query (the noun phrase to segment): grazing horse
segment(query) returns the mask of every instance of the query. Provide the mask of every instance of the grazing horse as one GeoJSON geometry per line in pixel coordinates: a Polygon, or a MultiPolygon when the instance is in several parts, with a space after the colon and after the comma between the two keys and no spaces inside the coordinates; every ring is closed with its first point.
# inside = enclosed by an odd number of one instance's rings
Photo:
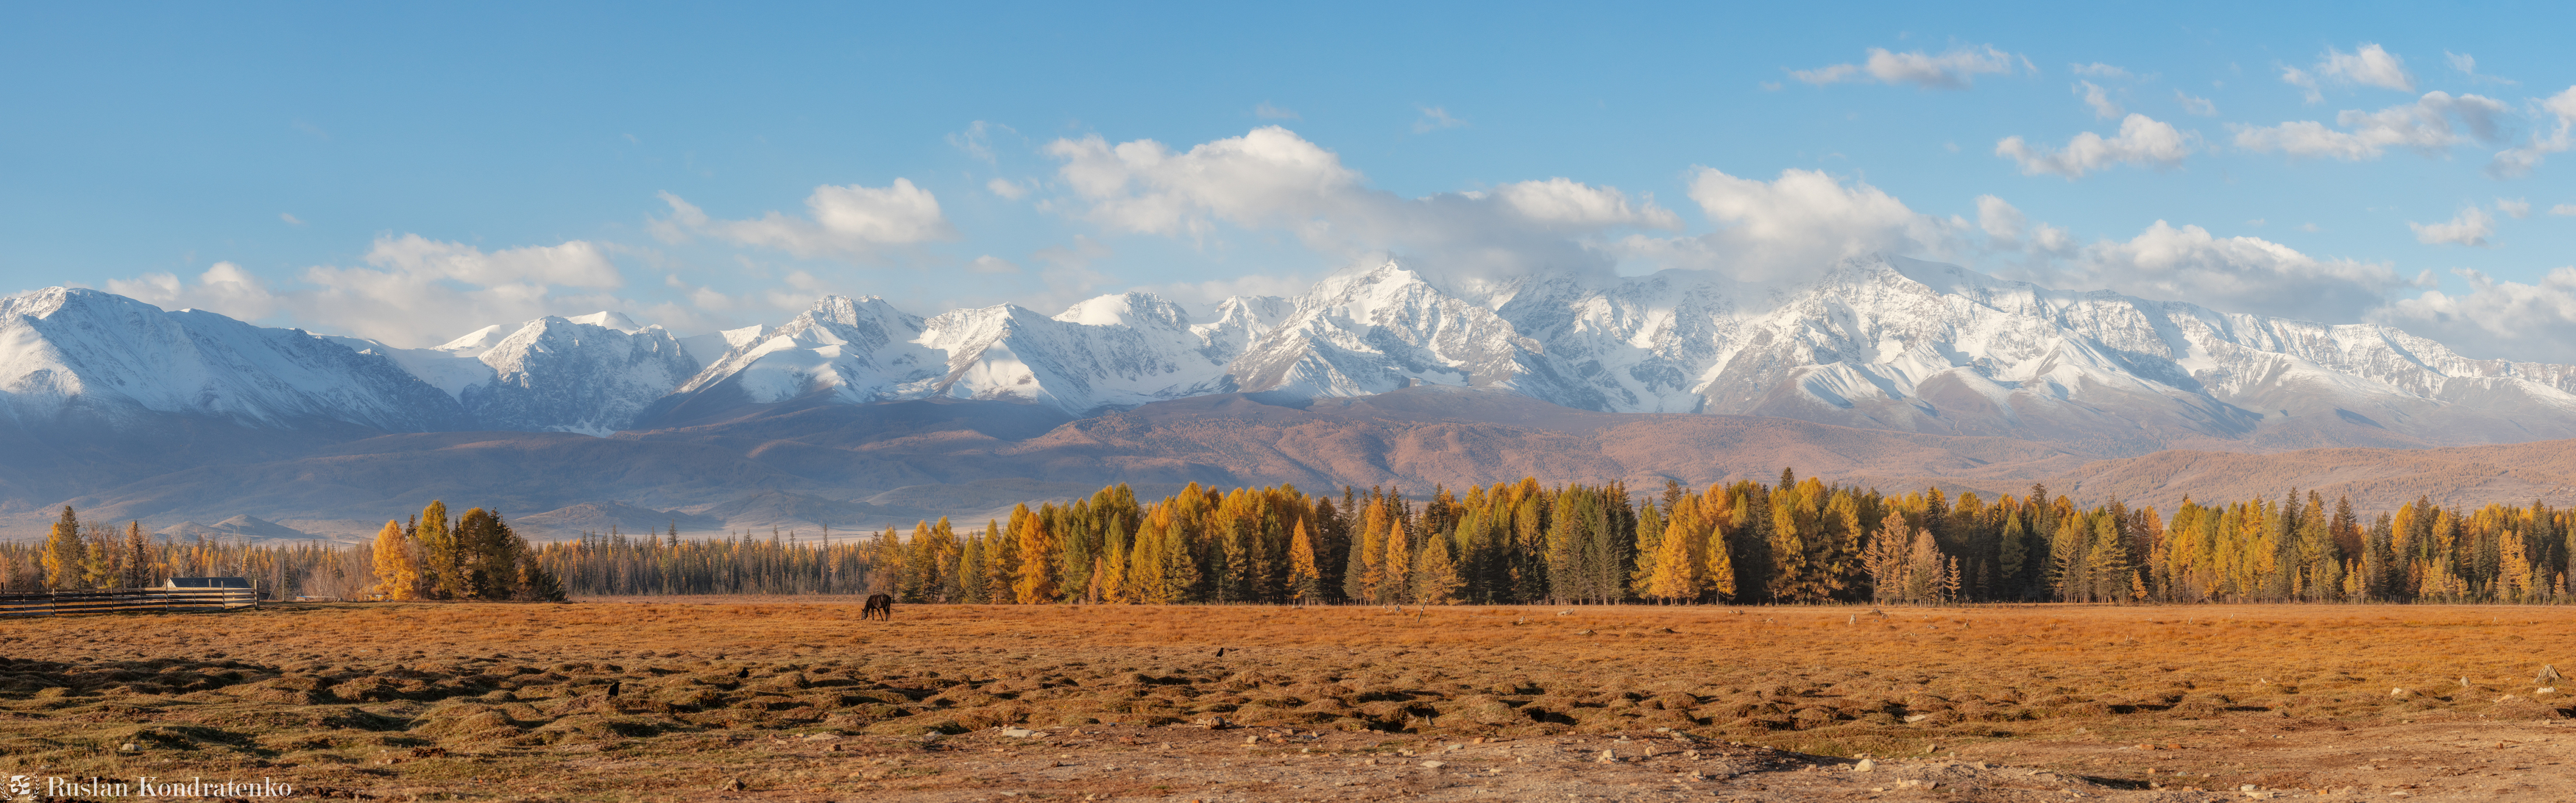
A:
{"type": "Polygon", "coordinates": [[[865,601],[862,617],[863,621],[872,618],[882,618],[890,621],[893,600],[889,595],[880,593],[872,595],[865,601]]]}

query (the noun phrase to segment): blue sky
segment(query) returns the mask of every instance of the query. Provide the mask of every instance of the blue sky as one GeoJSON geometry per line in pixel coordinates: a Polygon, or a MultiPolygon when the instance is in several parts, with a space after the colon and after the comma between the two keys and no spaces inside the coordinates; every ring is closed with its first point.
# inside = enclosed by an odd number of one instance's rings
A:
{"type": "Polygon", "coordinates": [[[1536,269],[1639,273],[1673,266],[1777,277],[1861,250],[1908,253],[2062,287],[2184,298],[2222,309],[2403,326],[2479,355],[2576,361],[2576,225],[2576,73],[2559,46],[2575,17],[2557,6],[2157,4],[2117,6],[1691,5],[1614,10],[1530,5],[1220,7],[568,5],[421,10],[322,5],[120,7],[9,5],[0,24],[0,291],[75,283],[261,321],[427,346],[485,324],[612,308],[686,332],[784,319],[821,293],[880,294],[917,313],[1006,302],[1052,310],[1089,295],[1143,287],[1197,304],[1234,292],[1286,293],[1348,263],[1386,252],[1462,280],[1536,269]]]}

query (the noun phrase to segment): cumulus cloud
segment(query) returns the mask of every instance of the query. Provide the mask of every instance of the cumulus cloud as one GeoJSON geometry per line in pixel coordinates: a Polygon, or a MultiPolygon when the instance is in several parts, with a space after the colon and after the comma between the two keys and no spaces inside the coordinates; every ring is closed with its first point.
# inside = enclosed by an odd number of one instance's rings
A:
{"type": "Polygon", "coordinates": [[[2473,94],[2454,96],[2438,90],[2424,94],[2414,103],[2388,107],[2377,112],[2341,111],[2335,122],[2346,130],[2337,131],[2314,121],[2294,121],[2266,127],[2235,127],[2235,145],[2255,152],[2276,152],[2295,157],[2321,157],[2352,161],[2375,160],[2389,147],[2406,147],[2429,155],[2471,140],[2494,143],[2502,138],[2500,119],[2510,108],[2498,101],[2473,94]]]}
{"type": "Polygon", "coordinates": [[[2313,257],[2284,245],[2254,237],[2218,237],[2198,225],[2175,226],[2161,219],[2130,240],[2100,240],[2075,250],[2067,257],[1999,270],[1998,274],[2065,289],[2109,289],[2141,297],[2190,301],[2225,310],[2331,322],[2350,322],[2383,303],[2386,293],[2408,284],[2389,264],[2313,257]]]}
{"type": "Polygon", "coordinates": [[[2175,90],[2175,97],[2186,113],[2201,116],[2215,116],[2218,112],[2213,102],[2207,99],[2189,95],[2179,90],[2175,90]]]}
{"type": "Polygon", "coordinates": [[[1990,45],[1979,48],[1960,48],[1935,56],[1919,51],[1897,53],[1881,48],[1869,48],[1867,60],[1858,64],[1839,64],[1808,70],[1792,70],[1792,78],[1814,85],[1873,81],[1890,85],[1908,84],[1927,89],[1964,89],[1970,87],[1977,74],[2009,74],[2017,57],[1990,45]]]}
{"type": "Polygon", "coordinates": [[[2123,121],[2117,134],[2109,139],[2091,132],[2078,133],[2063,149],[2053,151],[2028,145],[2020,136],[2011,136],[1998,141],[1995,154],[2017,161],[2024,175],[2057,174],[2070,180],[2123,163],[2160,168],[2177,167],[2191,152],[2195,135],[2187,135],[2167,123],[2156,121],[2141,114],[2129,114],[2123,121]]]}
{"type": "Polygon", "coordinates": [[[1560,177],[1542,181],[1527,181],[1504,185],[1490,194],[1523,218],[1558,226],[1583,227],[1640,226],[1655,228],[1680,228],[1679,216],[1653,204],[1651,199],[1633,205],[1627,197],[1613,188],[1594,187],[1560,177]]]}
{"type": "Polygon", "coordinates": [[[2525,145],[2499,152],[2487,168],[2490,174],[2500,178],[2526,176],[2550,154],[2576,149],[2576,85],[2558,94],[2536,102],[2534,116],[2547,120],[2525,145]]]}
{"type": "Polygon", "coordinates": [[[1617,245],[1621,256],[1655,266],[1714,270],[1745,281],[1769,281],[1798,277],[1841,260],[1877,252],[1939,258],[1958,254],[1970,225],[1962,220],[1938,218],[1916,212],[1887,192],[1861,181],[1846,182],[1819,171],[1788,169],[1771,181],[1734,176],[1712,168],[1693,169],[1689,194],[1716,230],[1700,236],[1667,238],[1632,235],[1617,245]]]}
{"type": "Polygon", "coordinates": [[[2469,206],[2449,221],[2431,224],[2408,222],[2418,241],[2427,244],[2452,244],[2479,247],[2491,246],[2489,239],[2495,232],[2493,216],[2478,207],[2469,206]]]}
{"type": "Polygon", "coordinates": [[[1113,144],[1098,136],[1052,141],[1042,150],[1060,162],[1057,178],[1074,196],[1060,210],[1117,232],[1207,239],[1219,235],[1224,225],[1291,232],[1308,246],[1338,259],[1386,251],[1463,270],[1513,272],[1549,267],[1572,268],[1604,264],[1584,240],[1616,230],[1678,227],[1679,218],[1647,197],[1632,197],[1615,189],[1559,179],[1511,183],[1476,191],[1407,198],[1373,188],[1336,154],[1282,127],[1268,126],[1180,151],[1150,139],[1113,144]]]}
{"type": "Polygon", "coordinates": [[[902,177],[886,187],[821,185],[806,200],[808,216],[796,217],[773,211],[759,218],[744,220],[717,220],[668,191],[659,195],[671,208],[671,216],[654,222],[654,231],[668,241],[679,241],[694,233],[748,246],[774,248],[800,257],[865,258],[878,256],[889,247],[952,239],[956,236],[933,194],[902,177]]]}
{"type": "Polygon", "coordinates": [[[549,314],[571,315],[635,306],[609,293],[624,284],[622,275],[600,246],[584,241],[486,251],[469,245],[406,234],[375,239],[360,267],[317,266],[306,269],[295,284],[278,289],[230,262],[218,263],[189,282],[166,272],[107,282],[108,290],[165,307],[196,307],[247,320],[283,319],[318,331],[353,334],[403,347],[431,347],[465,330],[493,323],[514,323],[549,314]]]}
{"type": "Polygon", "coordinates": [[[2321,82],[2332,82],[2340,84],[2367,86],[2410,92],[2414,89],[2414,77],[2405,69],[2402,59],[2388,52],[2377,43],[2364,43],[2351,54],[2330,47],[2324,57],[2308,70],[2284,66],[2282,81],[2300,87],[2306,100],[2312,103],[2322,101],[2321,82]]]}
{"type": "Polygon", "coordinates": [[[2430,289],[2414,298],[2400,299],[2370,314],[2371,320],[2439,341],[2464,356],[2566,362],[2576,361],[2569,344],[2576,344],[2576,267],[2560,267],[2549,272],[2536,284],[2494,280],[2482,272],[2462,268],[2452,271],[2470,284],[2469,294],[2453,295],[2430,289]]]}
{"type": "Polygon", "coordinates": [[[2576,204],[2556,204],[2550,210],[2550,214],[2557,216],[2576,216],[2576,204]]]}
{"type": "Polygon", "coordinates": [[[1976,199],[1979,214],[1977,226],[1990,237],[1990,246],[2006,250],[2028,251],[2044,257],[2062,255],[2072,250],[2075,242],[2066,229],[2043,223],[2032,223],[2021,210],[1997,196],[1983,195],[1976,199]]]}
{"type": "Polygon", "coordinates": [[[2123,108],[2119,103],[2112,99],[2104,88],[2089,81],[2078,81],[2073,88],[2075,92],[2093,111],[2099,119],[2118,119],[2125,113],[2123,108]]]}
{"type": "Polygon", "coordinates": [[[2095,62],[2087,64],[2069,64],[2070,69],[2077,74],[2090,77],[2126,79],[2132,77],[2131,73],[2124,68],[2099,62],[2095,62]]]}
{"type": "Polygon", "coordinates": [[[2526,199],[2513,199],[2497,198],[2494,203],[2495,209],[2516,219],[2528,218],[2531,212],[2532,206],[2526,199]]]}

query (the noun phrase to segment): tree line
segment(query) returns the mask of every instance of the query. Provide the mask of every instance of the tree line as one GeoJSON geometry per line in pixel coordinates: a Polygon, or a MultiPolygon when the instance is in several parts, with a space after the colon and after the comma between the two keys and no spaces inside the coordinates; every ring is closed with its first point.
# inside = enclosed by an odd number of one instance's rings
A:
{"type": "Polygon", "coordinates": [[[271,599],[302,595],[349,597],[362,593],[374,583],[365,554],[327,544],[255,545],[221,539],[152,537],[135,521],[118,528],[81,520],[72,508],[66,507],[41,541],[0,543],[0,591],[29,592],[48,590],[155,586],[172,577],[229,576],[249,579],[258,593],[271,599]]]}
{"type": "Polygon", "coordinates": [[[1656,494],[1635,494],[1620,484],[1543,486],[1533,478],[1410,499],[1398,490],[1344,488],[1337,499],[1283,486],[1222,490],[1194,485],[1162,501],[1142,505],[1123,484],[1067,504],[1024,505],[978,532],[959,535],[946,520],[876,533],[861,549],[867,589],[915,602],[1019,603],[1660,603],[2235,602],[2559,602],[2576,596],[2576,513],[2544,505],[2443,508],[2424,498],[2364,521],[2345,497],[2330,503],[2314,491],[2216,504],[2185,499],[2168,523],[2157,510],[2113,502],[2084,508],[2036,483],[2023,495],[1949,494],[1937,487],[1896,495],[1784,472],[1777,484],[1743,481],[1695,490],[1670,482],[1656,494]]]}
{"type": "Polygon", "coordinates": [[[254,545],[202,538],[182,540],[148,538],[138,521],[130,521],[120,530],[82,522],[74,509],[66,505],[40,545],[0,544],[0,589],[22,591],[149,587],[173,577],[229,576],[247,578],[262,596],[281,599],[304,594],[348,598],[558,601],[566,598],[558,579],[535,558],[535,550],[494,512],[475,507],[452,519],[444,503],[434,501],[408,522],[389,520],[372,543],[350,546],[327,544],[254,545]]]}
{"type": "Polygon", "coordinates": [[[477,508],[453,519],[437,501],[408,521],[389,521],[372,543],[343,548],[174,542],[82,523],[68,507],[43,545],[0,544],[0,586],[15,590],[157,584],[162,577],[215,574],[253,577],[264,591],[416,599],[562,599],[565,595],[889,593],[908,603],[1657,603],[2236,602],[2558,602],[2576,598],[2576,513],[2542,504],[2444,508],[2422,499],[2365,519],[2343,498],[2330,503],[2316,492],[2212,504],[2186,499],[2168,521],[2158,510],[2112,503],[2083,507],[2036,484],[2024,495],[1949,494],[1936,486],[1897,495],[1783,473],[1778,483],[1738,482],[1638,494],[1619,484],[1543,486],[1533,478],[1416,498],[1387,487],[1317,496],[1287,485],[1225,490],[1195,484],[1161,501],[1143,502],[1124,484],[1069,502],[1024,506],[966,532],[945,519],[838,539],[734,533],[715,539],[613,532],[532,547],[493,512],[477,508]]]}

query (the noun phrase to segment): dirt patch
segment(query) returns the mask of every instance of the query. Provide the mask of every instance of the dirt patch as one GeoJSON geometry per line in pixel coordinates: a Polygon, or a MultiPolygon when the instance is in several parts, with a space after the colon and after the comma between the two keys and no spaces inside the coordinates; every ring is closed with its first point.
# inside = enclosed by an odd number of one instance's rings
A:
{"type": "Polygon", "coordinates": [[[792,800],[989,800],[1014,795],[1263,799],[1537,799],[1541,797],[2010,800],[2097,797],[2182,800],[2254,792],[2419,800],[2576,797],[2555,770],[2569,763],[2569,699],[2530,677],[2544,663],[2576,667],[2576,612],[2534,607],[1864,608],[1461,608],[1396,612],[1373,608],[904,606],[892,622],[860,622],[858,604],[764,600],[550,605],[338,604],[195,616],[113,616],[0,623],[0,772],[42,776],[273,778],[311,789],[397,800],[444,795],[614,800],[667,795],[792,800]]]}

